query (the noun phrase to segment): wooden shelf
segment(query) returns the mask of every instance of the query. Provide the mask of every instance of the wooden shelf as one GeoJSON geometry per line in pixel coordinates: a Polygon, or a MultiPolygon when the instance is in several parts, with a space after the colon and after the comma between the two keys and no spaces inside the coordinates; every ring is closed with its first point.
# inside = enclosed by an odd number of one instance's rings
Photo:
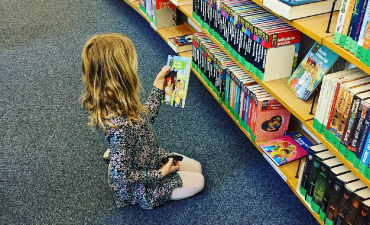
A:
{"type": "Polygon", "coordinates": [[[327,47],[332,50],[339,55],[362,70],[363,71],[368,74],[370,74],[370,67],[369,67],[358,59],[356,56],[338,45],[333,43],[333,36],[330,37],[327,37],[323,39],[323,44],[327,47]]]}
{"type": "MultiPolygon", "coordinates": [[[[232,59],[263,87],[279,101],[298,119],[304,124],[306,128],[340,160],[362,181],[370,188],[370,181],[361,174],[337,151],[335,147],[328,142],[323,135],[317,132],[313,127],[313,121],[314,115],[310,114],[313,98],[306,102],[299,99],[291,92],[285,84],[288,78],[265,82],[261,81],[251,73],[242,65],[236,60],[231,55],[225,48],[193,19],[192,14],[192,4],[177,7],[182,12],[190,19],[214,42],[232,59]]],[[[370,75],[370,68],[368,67],[352,54],[336,45],[332,41],[334,29],[338,16],[338,12],[334,12],[330,29],[330,33],[326,33],[330,13],[304,18],[292,21],[282,19],[296,28],[314,40],[323,44],[370,75]]],[[[318,214],[312,211],[310,207],[300,195],[297,191],[298,179],[295,177],[299,162],[298,160],[279,167],[274,167],[277,171],[285,177],[286,182],[300,200],[321,225],[323,223],[320,219],[318,214]]],[[[178,26],[160,29],[156,30],[166,43],[169,37],[183,35],[197,31],[185,22],[179,22],[178,26]]],[[[253,142],[248,132],[240,125],[238,121],[223,103],[219,105],[226,111],[236,124],[251,141],[258,150],[263,153],[259,146],[262,142],[253,142]]],[[[197,72],[196,70],[192,68],[193,72],[213,96],[218,103],[220,99],[197,72]]],[[[126,2],[149,21],[145,14],[139,9],[139,3],[125,0],[126,2]]],[[[192,57],[192,51],[179,53],[180,56],[192,57]]],[[[304,133],[305,132],[291,125],[288,132],[292,132],[291,129],[299,130],[304,133]]],[[[258,4],[262,6],[262,0],[253,0],[258,4]]],[[[319,97],[317,94],[316,98],[315,107],[319,97]]],[[[313,108],[314,113],[317,108],[313,108]]]]}
{"type": "MultiPolygon", "coordinates": [[[[185,5],[178,8],[185,14],[188,15],[191,20],[200,27],[201,30],[215,43],[232,59],[252,77],[263,87],[281,103],[297,118],[303,123],[314,118],[314,115],[310,114],[313,98],[311,98],[306,102],[299,99],[291,92],[285,84],[288,78],[284,78],[282,79],[265,82],[263,82],[259,79],[236,60],[232,56],[219,42],[208,33],[208,31],[203,28],[193,19],[192,14],[192,5],[185,5]]],[[[316,100],[317,104],[318,97],[317,95],[316,100]]],[[[316,108],[312,111],[315,112],[316,108]]]]}

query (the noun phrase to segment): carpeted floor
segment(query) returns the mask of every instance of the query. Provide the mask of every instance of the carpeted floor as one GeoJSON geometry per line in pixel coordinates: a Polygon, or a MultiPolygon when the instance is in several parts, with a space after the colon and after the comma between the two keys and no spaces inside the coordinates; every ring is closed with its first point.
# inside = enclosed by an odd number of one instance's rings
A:
{"type": "Polygon", "coordinates": [[[87,127],[87,115],[80,105],[81,77],[80,55],[84,44],[93,34],[105,32],[121,32],[129,36],[136,46],[139,57],[139,73],[147,94],[156,75],[166,62],[167,54],[175,54],[142,17],[122,0],[1,0],[0,5],[0,129],[0,224],[200,224],[317,224],[317,222],[290,189],[270,166],[196,77],[192,73],[186,108],[182,110],[163,105],[155,126],[159,141],[164,148],[184,154],[201,162],[206,182],[203,192],[187,200],[175,201],[151,211],[141,209],[137,206],[131,206],[116,210],[106,177],[107,162],[101,158],[106,148],[102,131],[87,127]]]}

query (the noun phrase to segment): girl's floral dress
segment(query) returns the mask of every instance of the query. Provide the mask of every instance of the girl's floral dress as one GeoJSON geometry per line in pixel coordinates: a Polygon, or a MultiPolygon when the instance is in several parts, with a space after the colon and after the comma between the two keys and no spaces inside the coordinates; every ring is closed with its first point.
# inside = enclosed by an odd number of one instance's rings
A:
{"type": "Polygon", "coordinates": [[[144,116],[142,120],[138,122],[133,122],[131,127],[125,116],[118,116],[109,120],[119,128],[115,129],[105,125],[108,132],[105,137],[110,151],[110,158],[109,185],[113,190],[117,207],[124,207],[130,204],[138,204],[145,209],[152,209],[167,202],[171,199],[173,189],[182,186],[182,182],[180,176],[175,172],[163,177],[159,171],[161,164],[161,160],[171,154],[159,147],[152,124],[157,116],[161,103],[162,91],[154,86],[145,105],[150,112],[144,116]]]}

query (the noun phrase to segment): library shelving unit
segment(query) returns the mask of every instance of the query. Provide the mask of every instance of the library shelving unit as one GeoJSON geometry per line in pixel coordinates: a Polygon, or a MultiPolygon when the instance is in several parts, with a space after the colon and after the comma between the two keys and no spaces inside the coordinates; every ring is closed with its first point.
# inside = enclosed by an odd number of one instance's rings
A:
{"type": "MultiPolygon", "coordinates": [[[[303,101],[297,98],[288,88],[285,84],[288,78],[284,78],[266,82],[262,82],[235,59],[206,29],[202,28],[192,16],[192,4],[179,6],[177,9],[181,11],[185,16],[195,24],[215,43],[231,58],[282,104],[322,143],[345,165],[363,182],[370,188],[370,181],[358,172],[356,168],[342,156],[334,146],[326,140],[324,136],[316,131],[313,126],[314,113],[310,113],[313,101],[312,98],[307,101],[303,101]]],[[[333,38],[334,29],[339,13],[334,11],[329,32],[326,32],[329,19],[330,13],[304,18],[292,21],[284,20],[315,41],[324,45],[332,50],[342,57],[368,74],[370,74],[370,67],[363,63],[355,56],[332,42],[333,38]]],[[[272,165],[281,177],[285,180],[288,185],[306,207],[312,214],[320,224],[323,224],[317,213],[313,212],[310,207],[300,195],[297,191],[298,179],[296,175],[300,162],[298,160],[278,167],[272,165]]],[[[178,25],[173,27],[157,29],[158,34],[163,38],[167,44],[167,38],[196,32],[197,31],[186,22],[182,21],[178,21],[178,25]]],[[[253,142],[248,132],[240,125],[238,121],[221,101],[220,106],[224,109],[244,133],[263,155],[263,151],[259,147],[260,142],[253,142]]],[[[192,68],[194,73],[205,86],[218,102],[220,98],[214,93],[212,89],[197,71],[192,68]]],[[[149,21],[143,13],[139,9],[139,5],[138,1],[131,2],[130,0],[123,0],[128,4],[149,21]]],[[[289,131],[299,130],[304,133],[302,129],[297,127],[292,124],[289,131]]],[[[192,51],[178,54],[184,56],[191,57],[192,51]]],[[[262,0],[255,0],[253,1],[262,6],[262,0]]],[[[312,112],[315,112],[317,108],[313,107],[312,112]]],[[[319,99],[316,96],[316,101],[319,99]]]]}

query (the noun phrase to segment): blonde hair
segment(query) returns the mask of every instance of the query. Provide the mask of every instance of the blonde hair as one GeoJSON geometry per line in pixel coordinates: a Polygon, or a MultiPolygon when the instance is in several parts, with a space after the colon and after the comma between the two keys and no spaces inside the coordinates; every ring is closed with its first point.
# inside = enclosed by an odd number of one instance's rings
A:
{"type": "Polygon", "coordinates": [[[148,112],[139,100],[139,95],[142,91],[141,83],[137,74],[137,70],[138,64],[136,50],[131,40],[126,35],[115,33],[103,34],[96,35],[86,42],[82,52],[82,77],[86,86],[81,96],[82,106],[90,113],[88,126],[97,126],[100,124],[103,129],[107,133],[104,123],[114,128],[118,128],[110,122],[109,119],[119,115],[125,116],[130,124],[134,121],[140,120],[140,114],[148,112]]]}

